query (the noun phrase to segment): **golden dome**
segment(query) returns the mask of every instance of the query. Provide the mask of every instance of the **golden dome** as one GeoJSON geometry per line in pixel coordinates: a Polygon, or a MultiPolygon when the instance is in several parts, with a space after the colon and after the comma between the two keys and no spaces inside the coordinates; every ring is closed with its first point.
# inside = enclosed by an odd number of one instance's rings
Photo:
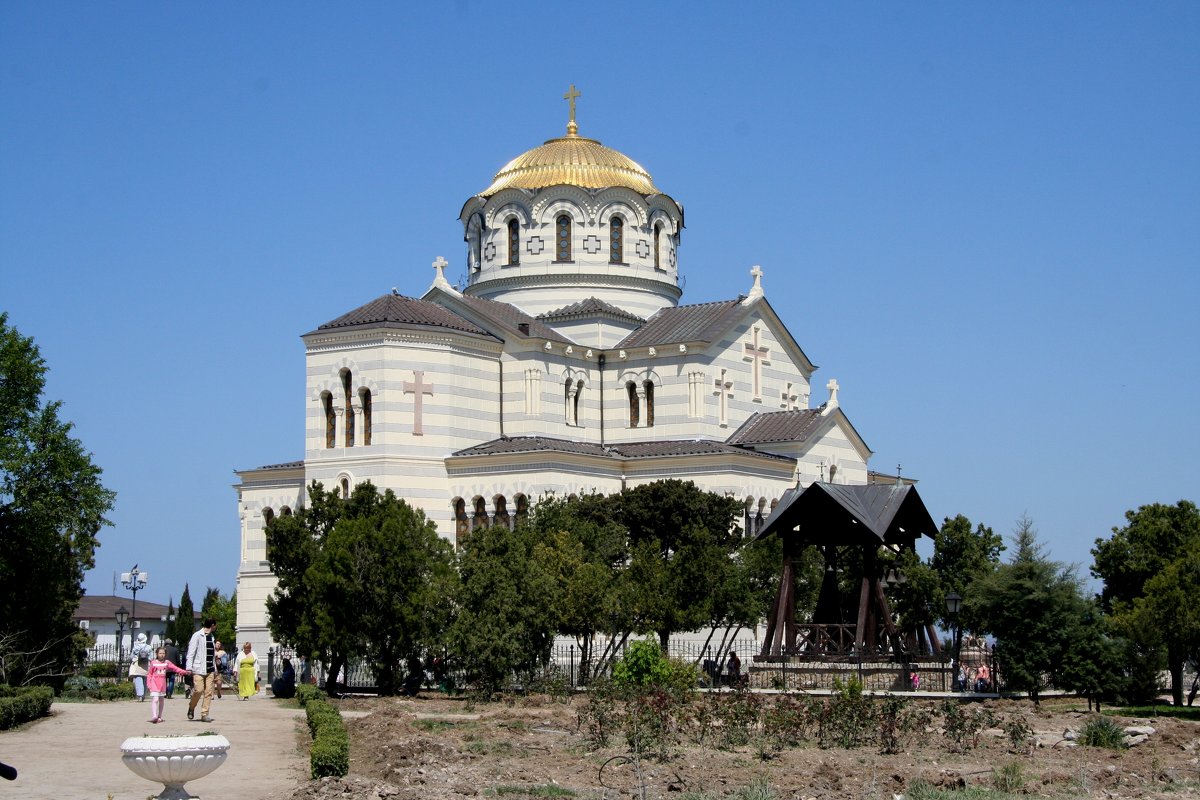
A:
{"type": "Polygon", "coordinates": [[[490,186],[479,194],[485,198],[507,188],[537,189],[564,184],[590,189],[618,186],[628,188],[643,195],[659,194],[650,175],[638,164],[621,153],[605,146],[596,140],[578,136],[569,126],[568,135],[550,140],[510,161],[495,176],[490,186]]]}

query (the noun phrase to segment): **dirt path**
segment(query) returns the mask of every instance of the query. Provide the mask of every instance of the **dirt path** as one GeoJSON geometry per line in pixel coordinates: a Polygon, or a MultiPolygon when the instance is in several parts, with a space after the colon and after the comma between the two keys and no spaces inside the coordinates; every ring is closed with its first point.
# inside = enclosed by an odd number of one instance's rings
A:
{"type": "Polygon", "coordinates": [[[297,730],[303,721],[303,711],[260,696],[244,702],[228,694],[212,703],[213,724],[187,721],[187,701],[178,696],[166,702],[165,723],[155,725],[148,723],[150,702],[54,703],[49,717],[16,730],[0,732],[0,760],[19,769],[16,782],[0,782],[0,796],[27,798],[86,798],[122,800],[143,800],[162,791],[162,784],[153,784],[135,775],[120,760],[120,744],[128,737],[145,735],[181,735],[210,730],[225,736],[231,743],[228,760],[212,774],[186,786],[202,798],[237,797],[288,798],[307,777],[307,754],[299,751],[297,730]]]}

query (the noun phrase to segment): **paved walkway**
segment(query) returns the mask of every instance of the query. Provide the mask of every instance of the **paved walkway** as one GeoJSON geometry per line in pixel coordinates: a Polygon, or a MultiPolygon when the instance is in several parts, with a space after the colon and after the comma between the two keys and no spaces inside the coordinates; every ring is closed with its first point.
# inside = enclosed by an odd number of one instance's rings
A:
{"type": "Polygon", "coordinates": [[[0,797],[43,799],[80,798],[90,800],[140,800],[158,794],[164,788],[137,776],[120,761],[120,744],[130,736],[191,734],[210,729],[231,741],[228,759],[212,774],[186,785],[190,792],[208,800],[236,797],[282,800],[290,796],[301,781],[307,780],[308,758],[298,731],[307,737],[303,711],[262,695],[240,702],[234,693],[227,692],[222,699],[213,698],[210,725],[186,720],[187,701],[178,695],[165,703],[164,724],[149,724],[150,702],[126,701],[106,703],[53,703],[51,716],[18,729],[0,732],[0,760],[18,769],[17,781],[0,781],[0,797]]]}

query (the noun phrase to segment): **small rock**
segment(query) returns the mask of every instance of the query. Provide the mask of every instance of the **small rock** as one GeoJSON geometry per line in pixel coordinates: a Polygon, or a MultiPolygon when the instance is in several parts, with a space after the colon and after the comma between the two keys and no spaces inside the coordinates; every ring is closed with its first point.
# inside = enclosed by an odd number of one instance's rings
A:
{"type": "Polygon", "coordinates": [[[1126,736],[1124,739],[1124,744],[1128,747],[1134,747],[1148,741],[1149,736],[1145,734],[1137,734],[1139,735],[1126,736]]]}
{"type": "Polygon", "coordinates": [[[1063,738],[1069,741],[1076,741],[1078,738],[1078,732],[1072,729],[1066,729],[1063,733],[1063,738]]]}
{"type": "Polygon", "coordinates": [[[1132,736],[1143,735],[1149,736],[1156,732],[1155,728],[1148,725],[1133,725],[1123,728],[1124,732],[1132,736]]]}

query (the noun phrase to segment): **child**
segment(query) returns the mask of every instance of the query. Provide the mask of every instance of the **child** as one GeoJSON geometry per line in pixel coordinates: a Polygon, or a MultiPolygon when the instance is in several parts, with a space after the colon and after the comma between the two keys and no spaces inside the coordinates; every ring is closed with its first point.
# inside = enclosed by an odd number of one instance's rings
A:
{"type": "Polygon", "coordinates": [[[166,677],[168,671],[186,675],[191,673],[181,668],[167,659],[167,652],[165,647],[158,647],[156,653],[155,659],[150,661],[148,669],[147,684],[151,698],[152,719],[150,721],[155,724],[163,722],[162,712],[167,683],[166,677]]]}

